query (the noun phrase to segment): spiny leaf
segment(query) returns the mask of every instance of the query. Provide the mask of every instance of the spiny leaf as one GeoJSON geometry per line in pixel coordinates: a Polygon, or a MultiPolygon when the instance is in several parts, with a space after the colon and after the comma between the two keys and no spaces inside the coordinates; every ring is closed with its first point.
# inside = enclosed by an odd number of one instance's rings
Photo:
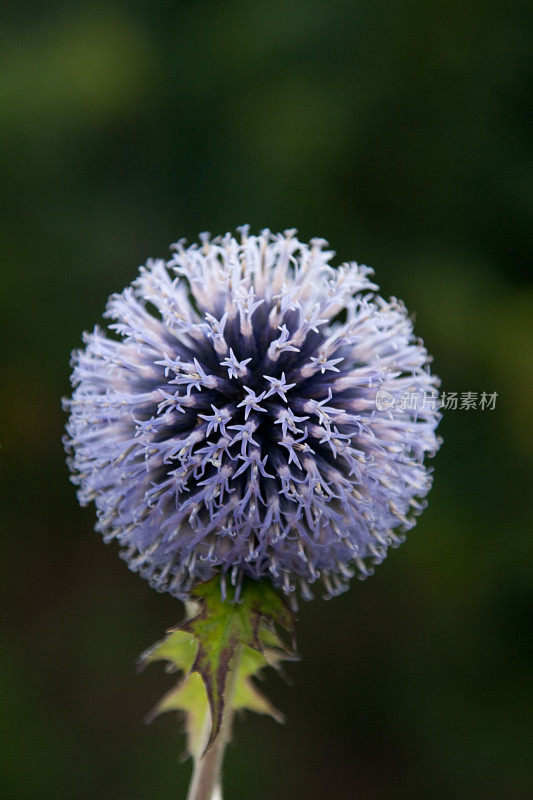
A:
{"type": "Polygon", "coordinates": [[[269,700],[260,693],[251,679],[259,674],[265,666],[277,666],[278,656],[275,663],[267,661],[264,655],[248,647],[244,647],[241,659],[233,703],[234,709],[250,710],[260,714],[270,715],[280,723],[284,721],[284,715],[271,704],[269,700]]]}
{"type": "Polygon", "coordinates": [[[198,646],[198,642],[189,634],[184,631],[177,629],[170,630],[166,637],[152,646],[141,655],[139,659],[139,663],[141,667],[158,660],[166,660],[168,663],[167,671],[173,671],[179,670],[186,673],[190,671],[195,659],[198,646]]]}
{"type": "Polygon", "coordinates": [[[197,673],[190,673],[182,680],[178,682],[177,686],[166,695],[146,718],[149,723],[159,714],[168,711],[181,711],[185,712],[187,739],[187,747],[189,754],[193,755],[199,753],[201,745],[203,723],[206,715],[210,713],[206,692],[201,676],[197,673]]]}
{"type": "MultiPolygon", "coordinates": [[[[200,673],[206,689],[212,719],[211,734],[207,744],[207,748],[212,744],[220,729],[224,708],[226,682],[236,650],[239,646],[246,646],[264,655],[265,651],[262,629],[267,625],[273,632],[275,623],[293,631],[292,615],[285,602],[269,584],[252,581],[245,582],[238,602],[223,600],[221,595],[219,577],[198,586],[191,596],[199,602],[200,607],[196,616],[185,621],[179,628],[192,634],[198,639],[198,648],[192,671],[200,673]]],[[[279,640],[279,650],[283,652],[283,646],[279,640]]]]}
{"type": "Polygon", "coordinates": [[[200,746],[200,731],[207,712],[211,717],[211,731],[206,750],[218,735],[223,715],[227,680],[238,648],[240,655],[233,702],[233,709],[247,709],[272,716],[280,722],[284,718],[257,689],[251,678],[269,665],[279,669],[281,659],[294,658],[294,653],[283,644],[276,631],[276,623],[293,633],[293,617],[283,599],[267,584],[250,581],[245,583],[239,601],[223,600],[220,593],[220,579],[216,578],[197,587],[192,596],[197,602],[195,615],[189,618],[141,656],[142,665],[161,659],[167,661],[169,671],[178,670],[186,674],[176,687],[163,698],[149,717],[150,720],[163,711],[182,710],[186,712],[189,750],[194,755],[200,746]]]}

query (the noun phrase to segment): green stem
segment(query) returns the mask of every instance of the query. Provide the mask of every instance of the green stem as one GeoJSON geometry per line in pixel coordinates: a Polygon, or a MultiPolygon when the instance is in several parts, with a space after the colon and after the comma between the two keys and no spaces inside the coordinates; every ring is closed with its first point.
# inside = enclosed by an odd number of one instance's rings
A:
{"type": "Polygon", "coordinates": [[[236,648],[226,682],[224,709],[219,734],[205,753],[205,749],[211,733],[211,715],[208,708],[204,720],[201,739],[194,761],[194,767],[188,793],[187,800],[222,800],[221,781],[221,770],[225,747],[231,736],[235,687],[242,651],[242,646],[236,648]]]}

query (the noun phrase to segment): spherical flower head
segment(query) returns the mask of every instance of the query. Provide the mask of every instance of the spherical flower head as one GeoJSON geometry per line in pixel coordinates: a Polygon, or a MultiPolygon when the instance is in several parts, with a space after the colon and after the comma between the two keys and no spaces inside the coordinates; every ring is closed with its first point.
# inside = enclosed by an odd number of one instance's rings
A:
{"type": "Polygon", "coordinates": [[[238,588],[243,576],[268,580],[288,594],[296,589],[305,597],[311,596],[310,585],[320,579],[327,597],[344,590],[355,571],[365,577],[414,523],[432,481],[424,460],[437,451],[437,379],[429,373],[428,356],[401,302],[381,298],[369,278],[372,269],[352,263],[333,268],[326,241],[317,238],[302,244],[293,231],[272,235],[268,229],[253,237],[244,226],[238,238],[201,236],[200,244],[175,243],[170,261],[149,261],[129,288],[109,298],[105,315],[112,320],[110,336],[98,328],[84,336],[85,348],[73,353],[73,395],[64,403],[70,413],[65,441],[71,471],[81,504],[96,503],[99,530],[106,541],[118,540],[125,561],[158,589],[184,599],[192,587],[219,572],[223,588],[227,577],[238,588]],[[431,402],[404,402],[416,396],[431,402]]]}

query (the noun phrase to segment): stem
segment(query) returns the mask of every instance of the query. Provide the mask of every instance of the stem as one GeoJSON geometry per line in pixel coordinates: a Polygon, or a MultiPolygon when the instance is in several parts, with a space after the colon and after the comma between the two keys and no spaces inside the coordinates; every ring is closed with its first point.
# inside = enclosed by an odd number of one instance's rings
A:
{"type": "Polygon", "coordinates": [[[188,793],[187,800],[222,800],[221,781],[221,770],[225,747],[231,737],[231,728],[234,710],[233,705],[236,682],[241,656],[242,647],[236,647],[232,667],[229,671],[225,688],[225,695],[224,708],[220,730],[217,737],[205,753],[205,748],[211,734],[211,715],[208,708],[205,715],[200,743],[197,754],[195,756],[194,767],[188,793]]]}

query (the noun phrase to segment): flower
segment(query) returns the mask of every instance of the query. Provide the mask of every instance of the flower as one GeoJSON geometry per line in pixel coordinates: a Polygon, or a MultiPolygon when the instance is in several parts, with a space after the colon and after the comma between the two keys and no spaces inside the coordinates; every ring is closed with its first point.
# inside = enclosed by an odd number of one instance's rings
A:
{"type": "Polygon", "coordinates": [[[428,353],[414,333],[404,305],[394,298],[388,302],[375,293],[371,268],[348,262],[335,269],[329,264],[333,255],[322,238],[301,244],[294,232],[249,234],[248,226],[239,229],[240,238],[202,235],[200,244],[175,243],[171,261],[149,260],[131,286],[109,298],[105,315],[112,320],[110,336],[99,328],[84,334],[85,348],[73,353],[73,397],[63,402],[70,413],[65,440],[70,470],[82,505],[95,501],[98,527],[106,542],[116,539],[130,568],[145,577],[156,588],[183,599],[194,585],[220,572],[223,594],[227,576],[238,589],[243,576],[268,580],[288,594],[297,589],[304,598],[311,596],[310,584],[321,579],[327,597],[344,590],[355,571],[363,578],[385,557],[389,546],[399,544],[422,507],[432,479],[423,461],[439,449],[435,431],[440,416],[435,402],[416,407],[404,398],[434,392],[439,380],[430,374],[428,353]]]}

